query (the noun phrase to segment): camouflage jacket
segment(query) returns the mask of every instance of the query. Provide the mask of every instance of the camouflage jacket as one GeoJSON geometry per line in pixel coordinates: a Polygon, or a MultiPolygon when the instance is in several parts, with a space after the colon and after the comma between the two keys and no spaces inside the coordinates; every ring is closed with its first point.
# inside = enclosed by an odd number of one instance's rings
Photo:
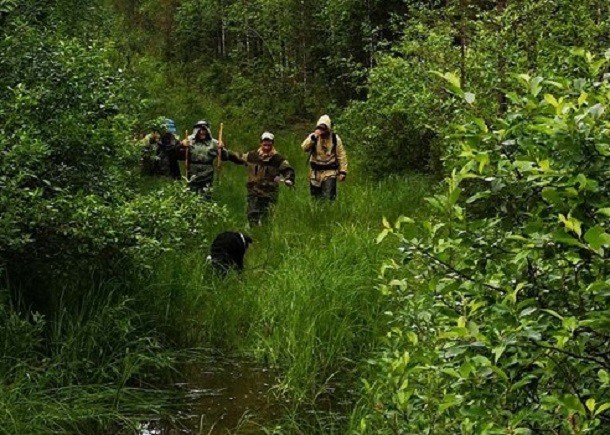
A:
{"type": "Polygon", "coordinates": [[[274,149],[270,154],[265,156],[260,149],[247,152],[241,156],[242,161],[247,165],[248,171],[248,178],[247,185],[248,193],[259,196],[273,196],[277,195],[280,178],[281,177],[294,183],[295,177],[295,172],[288,161],[274,149]]]}

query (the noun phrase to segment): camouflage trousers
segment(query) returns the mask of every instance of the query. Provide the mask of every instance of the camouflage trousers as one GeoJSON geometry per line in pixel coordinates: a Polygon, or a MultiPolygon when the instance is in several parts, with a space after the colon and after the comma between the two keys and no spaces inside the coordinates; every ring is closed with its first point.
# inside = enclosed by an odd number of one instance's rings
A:
{"type": "Polygon", "coordinates": [[[271,209],[277,202],[277,195],[265,196],[249,193],[247,197],[247,218],[250,225],[251,226],[261,225],[263,221],[267,218],[271,209]]]}
{"type": "Polygon", "coordinates": [[[214,174],[213,169],[205,168],[205,170],[201,170],[201,169],[193,166],[191,174],[189,172],[188,189],[191,191],[197,193],[201,196],[204,201],[208,201],[211,200],[212,194],[212,189],[214,178],[214,174]]]}
{"type": "Polygon", "coordinates": [[[330,177],[321,182],[320,186],[316,186],[310,183],[310,193],[313,198],[320,199],[327,199],[331,201],[336,200],[337,190],[337,177],[330,177]]]}

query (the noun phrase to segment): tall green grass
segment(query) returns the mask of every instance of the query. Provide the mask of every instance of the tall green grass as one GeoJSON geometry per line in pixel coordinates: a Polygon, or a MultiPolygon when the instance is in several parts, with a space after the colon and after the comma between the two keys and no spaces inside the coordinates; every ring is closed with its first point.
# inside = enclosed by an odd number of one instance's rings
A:
{"type": "MultiPolygon", "coordinates": [[[[0,309],[0,427],[3,433],[94,433],[120,422],[129,426],[144,414],[158,411],[166,396],[154,393],[159,386],[158,374],[172,365],[172,353],[194,347],[214,347],[228,352],[251,356],[262,364],[276,367],[282,378],[275,391],[290,399],[287,415],[294,418],[288,431],[320,432],[329,425],[323,418],[304,423],[297,421],[328,389],[352,387],[358,378],[358,367],[374,347],[385,324],[384,303],[376,289],[379,268],[394,246],[374,243],[384,216],[391,221],[404,213],[416,218],[427,213],[421,200],[435,184],[431,178],[415,175],[375,180],[360,178],[358,165],[353,164],[347,182],[339,184],[338,198],[334,203],[313,201],[308,191],[306,155],[299,146],[308,127],[288,128],[276,132],[276,148],[289,159],[297,173],[297,185],[292,189],[282,186],[279,203],[264,226],[246,229],[246,170],[225,162],[212,198],[230,211],[227,220],[207,222],[208,241],[223,230],[245,231],[255,239],[247,254],[245,271],[222,280],[213,274],[205,260],[210,246],[194,246],[188,251],[171,251],[151,260],[148,275],[135,271],[116,276],[49,283],[67,288],[69,296],[56,302],[52,314],[45,318],[11,308],[4,301],[0,309]]],[[[175,118],[182,133],[201,117],[213,121],[215,135],[220,121],[225,123],[224,139],[230,149],[241,153],[258,147],[260,134],[269,127],[254,124],[215,104],[212,97],[189,89],[205,89],[202,84],[193,85],[178,75],[163,87],[165,73],[151,76],[153,85],[164,89],[151,111],[175,118]]],[[[142,180],[142,188],[147,191],[169,181],[142,180]]]]}
{"type": "Polygon", "coordinates": [[[81,295],[79,303],[68,304],[61,301],[54,316],[20,312],[10,306],[0,306],[0,433],[12,434],[39,433],[97,433],[112,425],[135,426],[142,415],[158,412],[169,397],[156,389],[153,373],[160,373],[172,364],[172,356],[162,348],[160,335],[146,318],[148,313],[138,311],[133,300],[119,294],[125,290],[126,284],[113,281],[103,285],[92,287],[81,295]]]}
{"type": "MultiPolygon", "coordinates": [[[[352,385],[357,378],[356,368],[374,347],[386,323],[383,313],[384,303],[376,287],[379,268],[393,247],[386,243],[379,245],[374,241],[382,228],[382,217],[393,220],[403,213],[416,218],[427,213],[421,198],[429,193],[435,181],[419,174],[380,180],[360,179],[357,171],[351,172],[348,181],[339,185],[338,199],[334,203],[314,201],[310,198],[307,181],[306,155],[301,152],[299,145],[306,132],[279,132],[276,141],[277,150],[286,155],[297,171],[297,184],[295,189],[282,188],[279,202],[268,222],[262,226],[246,230],[245,169],[226,163],[213,197],[229,209],[228,222],[210,224],[210,234],[229,229],[248,232],[255,239],[247,254],[245,271],[240,275],[232,274],[225,280],[216,278],[204,261],[208,246],[183,254],[171,254],[156,270],[150,284],[144,290],[150,303],[160,305],[153,311],[164,311],[164,321],[176,341],[184,345],[216,346],[228,351],[252,355],[262,363],[279,368],[283,378],[277,390],[293,399],[294,406],[309,405],[328,388],[340,385],[352,385]]],[[[258,143],[255,136],[248,147],[254,149],[258,143]]]]}

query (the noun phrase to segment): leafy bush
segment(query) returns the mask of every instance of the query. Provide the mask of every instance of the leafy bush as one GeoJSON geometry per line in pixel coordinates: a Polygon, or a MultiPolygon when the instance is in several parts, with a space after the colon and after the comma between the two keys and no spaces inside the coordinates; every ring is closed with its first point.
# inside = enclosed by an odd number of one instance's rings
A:
{"type": "Polygon", "coordinates": [[[446,174],[454,162],[443,162],[454,154],[443,140],[453,123],[463,123],[465,114],[463,108],[452,103],[442,85],[431,71],[448,71],[456,85],[473,98],[476,93],[476,109],[478,116],[488,118],[504,110],[503,94],[512,91],[509,72],[536,70],[550,79],[556,77],[570,77],[582,73],[581,66],[564,56],[570,47],[582,47],[596,53],[608,44],[607,36],[610,23],[608,19],[609,5],[601,3],[595,7],[564,0],[545,2],[526,0],[505,2],[449,2],[441,7],[439,2],[411,2],[406,18],[396,23],[403,33],[403,38],[388,50],[377,54],[377,62],[368,75],[366,100],[351,103],[341,122],[348,134],[347,139],[356,146],[356,153],[367,160],[365,170],[374,175],[411,170],[427,170],[446,174]]]}
{"type": "Polygon", "coordinates": [[[384,351],[374,363],[376,372],[366,384],[370,400],[359,429],[387,433],[407,432],[474,433],[606,433],[610,425],[610,355],[608,351],[610,286],[609,271],[610,229],[609,177],[610,173],[610,81],[598,79],[608,66],[610,53],[600,59],[582,51],[582,78],[550,81],[538,76],[519,75],[515,84],[520,90],[508,95],[510,103],[506,115],[496,119],[480,119],[473,107],[469,122],[456,128],[454,139],[462,149],[451,175],[446,181],[446,192],[427,199],[437,211],[437,217],[419,224],[402,217],[393,228],[388,224],[380,239],[391,233],[399,239],[405,254],[384,267],[385,282],[380,288],[394,304],[384,351]]]}
{"type": "MultiPolygon", "coordinates": [[[[452,27],[446,23],[428,23],[424,21],[417,23],[413,20],[405,23],[404,38],[400,43],[395,44],[391,53],[381,55],[376,66],[370,71],[367,87],[368,93],[366,101],[351,103],[340,122],[345,125],[349,142],[356,145],[355,154],[367,162],[365,172],[375,175],[398,173],[407,169],[423,171],[436,171],[440,169],[439,160],[444,154],[440,149],[440,140],[445,134],[450,123],[458,120],[460,115],[453,101],[445,98],[446,94],[441,82],[430,72],[436,70],[457,70],[459,66],[459,50],[454,44],[452,27]]],[[[455,76],[459,84],[459,77],[455,76]]]]}
{"type": "Polygon", "coordinates": [[[203,204],[192,194],[183,192],[177,184],[150,194],[140,194],[135,188],[133,169],[141,152],[129,138],[143,107],[133,82],[116,63],[117,53],[111,41],[84,41],[30,26],[12,30],[20,39],[5,38],[0,46],[2,68],[0,113],[4,120],[0,126],[2,149],[0,156],[0,209],[0,259],[11,279],[32,274],[32,264],[45,275],[51,269],[76,271],[79,266],[100,268],[120,260],[124,269],[126,256],[131,265],[151,266],[154,255],[165,250],[203,241],[205,222],[222,217],[222,210],[213,204],[203,204]]]}
{"type": "Polygon", "coordinates": [[[104,12],[97,3],[65,0],[58,2],[0,2],[0,197],[0,410],[2,433],[42,433],[46,432],[99,433],[116,421],[126,421],[154,409],[162,397],[151,397],[138,387],[172,363],[164,351],[164,330],[155,324],[156,311],[143,307],[137,279],[149,273],[164,252],[202,244],[210,223],[225,217],[224,209],[184,190],[184,186],[176,182],[148,192],[134,170],[141,150],[130,138],[144,105],[132,78],[123,70],[124,62],[108,32],[104,19],[90,25],[84,18],[104,12]],[[62,10],[84,8],[82,21],[75,23],[62,22],[62,10]]]}

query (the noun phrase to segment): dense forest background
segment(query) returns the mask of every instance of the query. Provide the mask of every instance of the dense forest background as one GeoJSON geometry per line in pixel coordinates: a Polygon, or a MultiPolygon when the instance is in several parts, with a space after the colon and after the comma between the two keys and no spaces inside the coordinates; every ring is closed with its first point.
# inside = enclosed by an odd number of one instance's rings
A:
{"type": "MultiPolygon", "coordinates": [[[[145,414],[167,412],[164,379],[183,350],[203,346],[237,350],[282,372],[276,393],[293,404],[288,421],[272,423],[278,432],[431,433],[606,433],[610,424],[610,280],[608,276],[610,240],[610,4],[604,0],[458,0],[454,1],[378,0],[183,0],[0,0],[0,428],[8,433],[133,431],[145,414]],[[201,118],[228,125],[228,146],[255,146],[261,131],[272,128],[285,148],[295,147],[322,113],[330,113],[351,157],[350,176],[337,205],[311,205],[303,188],[279,204],[274,222],[254,233],[264,243],[252,249],[257,262],[242,280],[216,281],[204,267],[201,252],[219,229],[242,226],[243,187],[236,169],[228,168],[214,202],[204,203],[184,191],[184,185],[141,177],[138,167],[141,147],[136,140],[157,116],[173,117],[182,131],[201,118]],[[356,392],[342,418],[310,422],[300,404],[311,402],[336,383],[356,392]]],[[[304,157],[286,150],[292,162],[304,157]]]]}

